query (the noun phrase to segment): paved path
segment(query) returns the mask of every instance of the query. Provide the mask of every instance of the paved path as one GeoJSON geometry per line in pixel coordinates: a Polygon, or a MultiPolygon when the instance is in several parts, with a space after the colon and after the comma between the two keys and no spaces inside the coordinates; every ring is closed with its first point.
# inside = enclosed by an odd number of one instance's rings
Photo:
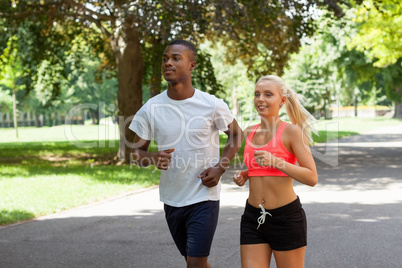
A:
{"type": "MultiPolygon", "coordinates": [[[[309,243],[306,255],[306,268],[338,267],[342,268],[359,267],[401,267],[402,255],[402,124],[363,135],[346,138],[336,142],[318,145],[313,148],[319,174],[319,184],[312,188],[295,183],[296,191],[300,197],[307,214],[309,243]]],[[[142,267],[146,268],[161,267],[185,267],[184,261],[176,249],[168,231],[164,218],[162,203],[158,202],[158,189],[154,188],[143,192],[122,196],[102,202],[52,215],[30,222],[0,229],[0,267],[14,268],[27,267],[55,268],[60,267],[142,267]]],[[[247,195],[247,187],[239,188],[230,181],[235,169],[230,169],[222,179],[223,185],[220,217],[209,262],[215,267],[231,268],[240,267],[239,246],[239,222],[247,195]]]]}

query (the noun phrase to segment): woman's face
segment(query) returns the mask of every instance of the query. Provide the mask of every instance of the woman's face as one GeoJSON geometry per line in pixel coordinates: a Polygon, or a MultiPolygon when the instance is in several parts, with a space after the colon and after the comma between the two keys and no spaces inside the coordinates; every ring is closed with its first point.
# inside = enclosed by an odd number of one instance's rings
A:
{"type": "Polygon", "coordinates": [[[275,82],[267,80],[263,80],[256,85],[254,95],[254,104],[258,113],[262,116],[275,116],[279,114],[279,110],[281,106],[285,103],[286,97],[281,95],[278,87],[275,82]]]}

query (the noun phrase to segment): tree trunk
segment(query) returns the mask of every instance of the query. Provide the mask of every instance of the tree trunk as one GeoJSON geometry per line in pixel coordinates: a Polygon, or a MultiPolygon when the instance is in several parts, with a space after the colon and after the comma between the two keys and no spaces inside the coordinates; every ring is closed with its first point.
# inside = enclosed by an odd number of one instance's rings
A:
{"type": "Polygon", "coordinates": [[[133,141],[135,133],[128,129],[134,115],[142,107],[142,87],[143,65],[143,60],[141,52],[140,35],[138,30],[130,20],[126,20],[125,27],[125,43],[121,37],[116,37],[112,40],[111,40],[117,63],[118,89],[117,95],[118,109],[118,116],[120,132],[120,138],[118,156],[119,159],[129,163],[130,159],[130,145],[133,141]],[[122,47],[124,48],[123,54],[119,51],[122,47]]]}
{"type": "Polygon", "coordinates": [[[92,125],[96,125],[96,119],[93,111],[91,110],[89,110],[89,114],[91,118],[92,122],[92,125]]]}
{"type": "Polygon", "coordinates": [[[152,44],[153,42],[153,51],[151,57],[151,73],[152,71],[150,82],[150,97],[153,97],[159,94],[161,91],[162,74],[161,71],[161,57],[163,53],[165,46],[160,38],[154,38],[152,44]]]}
{"type": "Polygon", "coordinates": [[[355,95],[354,104],[354,116],[357,117],[358,115],[358,105],[357,98],[355,95]]]}
{"type": "Polygon", "coordinates": [[[394,102],[395,108],[395,110],[393,118],[402,118],[402,102],[394,102]]]}
{"type": "MultiPolygon", "coordinates": [[[[92,122],[93,125],[98,125],[100,124],[99,109],[99,108],[95,110],[94,109],[90,109],[89,112],[92,122]]],[[[85,123],[85,119],[84,117],[84,121],[85,123]]]]}
{"type": "Polygon", "coordinates": [[[16,90],[14,85],[13,92],[13,117],[15,132],[17,140],[18,138],[18,123],[17,116],[16,99],[16,90]]]}

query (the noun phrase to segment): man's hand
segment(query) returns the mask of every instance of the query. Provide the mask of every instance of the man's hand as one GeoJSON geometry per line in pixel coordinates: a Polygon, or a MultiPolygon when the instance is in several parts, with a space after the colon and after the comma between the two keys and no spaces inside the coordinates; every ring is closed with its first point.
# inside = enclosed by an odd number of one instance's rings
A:
{"type": "Polygon", "coordinates": [[[225,169],[219,166],[213,166],[215,167],[211,167],[203,171],[198,177],[202,180],[202,184],[208,187],[213,187],[217,185],[222,175],[225,171],[225,169]]]}
{"type": "Polygon", "coordinates": [[[160,151],[154,154],[152,158],[152,162],[154,166],[161,170],[167,170],[171,162],[171,157],[172,159],[171,153],[175,150],[173,147],[172,149],[168,149],[166,150],[160,151]]]}

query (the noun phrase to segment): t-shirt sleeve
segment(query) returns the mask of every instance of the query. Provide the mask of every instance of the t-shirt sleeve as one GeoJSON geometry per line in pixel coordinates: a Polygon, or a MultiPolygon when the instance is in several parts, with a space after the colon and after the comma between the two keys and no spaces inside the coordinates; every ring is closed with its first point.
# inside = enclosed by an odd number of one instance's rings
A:
{"type": "Polygon", "coordinates": [[[234,119],[234,117],[231,112],[228,106],[223,100],[216,98],[215,103],[214,123],[217,129],[223,131],[224,131],[228,130],[228,126],[234,119]]]}
{"type": "Polygon", "coordinates": [[[150,140],[152,139],[152,135],[151,126],[150,126],[146,111],[146,106],[144,105],[135,115],[129,127],[129,129],[136,133],[140,138],[146,140],[150,140]]]}

